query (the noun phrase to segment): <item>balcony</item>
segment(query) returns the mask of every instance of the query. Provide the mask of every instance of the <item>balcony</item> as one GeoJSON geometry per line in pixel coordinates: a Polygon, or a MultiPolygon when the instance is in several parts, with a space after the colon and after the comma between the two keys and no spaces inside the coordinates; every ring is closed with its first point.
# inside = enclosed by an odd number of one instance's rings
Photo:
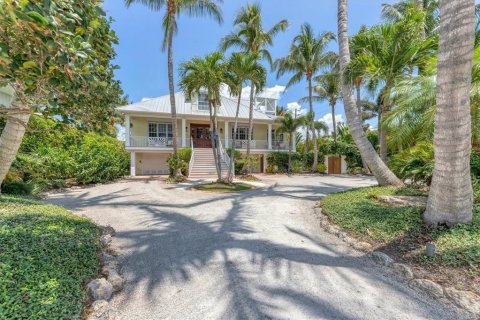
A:
{"type": "MultiPolygon", "coordinates": [[[[173,138],[159,137],[135,136],[130,136],[130,145],[127,147],[136,148],[147,148],[170,149],[173,147],[173,138]]],[[[251,140],[250,145],[252,150],[261,150],[284,151],[288,151],[289,145],[287,141],[279,140],[272,140],[272,145],[270,150],[269,147],[268,140],[251,140]]],[[[239,150],[247,150],[248,140],[236,140],[235,148],[239,150]]],[[[190,147],[191,143],[191,139],[188,137],[185,141],[185,147],[190,147]]],[[[179,148],[182,148],[182,140],[180,137],[177,144],[179,148]]],[[[232,140],[228,140],[228,147],[232,147],[232,140]]],[[[225,146],[225,143],[222,138],[222,142],[225,146]]]]}

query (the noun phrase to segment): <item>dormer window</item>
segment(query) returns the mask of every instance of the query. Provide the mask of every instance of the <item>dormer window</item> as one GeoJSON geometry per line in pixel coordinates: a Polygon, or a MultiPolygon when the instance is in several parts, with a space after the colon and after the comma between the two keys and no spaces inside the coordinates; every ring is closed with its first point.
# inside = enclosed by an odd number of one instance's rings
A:
{"type": "Polygon", "coordinates": [[[258,97],[256,100],[257,102],[257,108],[261,111],[267,114],[275,114],[276,110],[276,99],[258,97]]]}
{"type": "Polygon", "coordinates": [[[198,110],[207,111],[209,110],[209,103],[208,94],[205,92],[199,92],[198,95],[198,110]]]}

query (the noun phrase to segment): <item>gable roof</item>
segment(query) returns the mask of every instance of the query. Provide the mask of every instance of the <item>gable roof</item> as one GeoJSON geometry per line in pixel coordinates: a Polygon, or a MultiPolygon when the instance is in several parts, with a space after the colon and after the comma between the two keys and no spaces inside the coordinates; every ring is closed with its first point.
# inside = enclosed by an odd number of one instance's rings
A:
{"type": "MultiPolygon", "coordinates": [[[[171,115],[170,96],[166,95],[157,98],[147,99],[143,101],[116,108],[119,111],[126,113],[134,113],[138,112],[143,113],[157,113],[171,115]]],[[[176,107],[178,116],[186,115],[201,116],[209,117],[209,111],[195,110],[192,107],[192,103],[187,100],[183,92],[176,92],[175,97],[176,107]]],[[[221,105],[217,110],[217,114],[219,118],[235,118],[238,99],[221,95],[221,105]]],[[[254,109],[253,114],[253,119],[258,120],[273,121],[275,116],[270,116],[254,109]]],[[[249,107],[242,100],[239,111],[239,119],[249,119],[249,107]]]]}

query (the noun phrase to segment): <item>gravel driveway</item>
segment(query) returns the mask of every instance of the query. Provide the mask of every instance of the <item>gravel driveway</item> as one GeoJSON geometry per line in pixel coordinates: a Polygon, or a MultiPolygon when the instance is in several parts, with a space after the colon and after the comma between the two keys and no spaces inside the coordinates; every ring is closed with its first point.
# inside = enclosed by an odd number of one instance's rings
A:
{"type": "Polygon", "coordinates": [[[86,215],[103,225],[110,224],[118,231],[113,243],[125,256],[124,274],[126,279],[125,289],[114,297],[111,303],[117,308],[122,319],[389,319],[463,319],[455,311],[411,290],[401,279],[397,279],[386,270],[374,264],[361,253],[354,251],[338,239],[322,231],[314,217],[312,207],[321,196],[346,189],[375,184],[371,178],[338,176],[319,176],[269,177],[262,177],[265,187],[237,194],[217,194],[191,190],[167,184],[158,179],[125,181],[53,194],[46,200],[63,205],[77,213],[86,215]]]}

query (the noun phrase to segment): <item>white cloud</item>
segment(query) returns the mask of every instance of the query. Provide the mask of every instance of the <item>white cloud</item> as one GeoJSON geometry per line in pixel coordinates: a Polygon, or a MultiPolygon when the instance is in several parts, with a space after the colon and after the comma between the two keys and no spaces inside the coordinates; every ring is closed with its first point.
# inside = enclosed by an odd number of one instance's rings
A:
{"type": "MultiPolygon", "coordinates": [[[[274,99],[280,99],[281,94],[285,91],[286,87],[284,86],[278,85],[273,86],[275,87],[266,88],[261,92],[257,94],[257,96],[274,99]]],[[[251,89],[251,86],[247,86],[242,89],[242,97],[249,97],[251,89]]]]}
{"type": "Polygon", "coordinates": [[[307,113],[306,109],[296,102],[289,102],[291,103],[287,103],[287,110],[293,115],[295,115],[295,111],[297,112],[297,116],[304,115],[307,113]]]}
{"type": "MultiPolygon", "coordinates": [[[[331,133],[333,130],[333,126],[332,113],[328,113],[319,119],[319,121],[323,121],[328,124],[329,130],[331,133]]],[[[336,114],[335,116],[335,120],[338,125],[339,122],[342,123],[344,122],[343,116],[340,114],[336,114]]]]}

